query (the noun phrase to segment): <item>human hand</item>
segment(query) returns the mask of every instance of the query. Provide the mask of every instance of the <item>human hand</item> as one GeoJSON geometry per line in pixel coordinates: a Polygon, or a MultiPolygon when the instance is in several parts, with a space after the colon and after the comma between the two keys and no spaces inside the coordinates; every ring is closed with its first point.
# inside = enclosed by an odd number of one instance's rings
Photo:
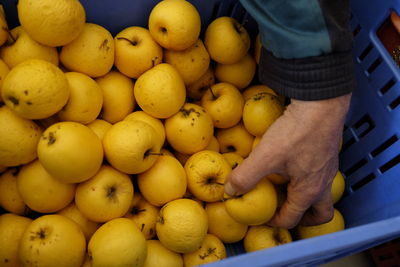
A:
{"type": "Polygon", "coordinates": [[[331,184],[338,169],[338,161],[339,145],[342,134],[345,117],[347,113],[351,97],[351,93],[340,97],[325,100],[311,101],[292,100],[283,114],[265,133],[260,142],[245,160],[231,172],[225,184],[225,192],[230,195],[240,195],[249,191],[265,176],[274,173],[280,174],[288,178],[287,199],[268,224],[289,229],[295,227],[299,222],[304,225],[314,225],[328,222],[333,217],[333,205],[331,197],[331,184]]]}

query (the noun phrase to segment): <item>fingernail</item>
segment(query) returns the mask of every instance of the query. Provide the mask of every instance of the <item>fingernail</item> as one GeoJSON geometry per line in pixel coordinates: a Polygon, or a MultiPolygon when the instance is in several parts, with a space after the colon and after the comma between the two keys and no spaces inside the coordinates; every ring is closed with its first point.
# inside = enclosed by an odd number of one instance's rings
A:
{"type": "Polygon", "coordinates": [[[236,192],[236,191],[231,184],[231,182],[230,184],[229,182],[225,184],[224,189],[225,193],[231,196],[235,196],[236,192]]]}

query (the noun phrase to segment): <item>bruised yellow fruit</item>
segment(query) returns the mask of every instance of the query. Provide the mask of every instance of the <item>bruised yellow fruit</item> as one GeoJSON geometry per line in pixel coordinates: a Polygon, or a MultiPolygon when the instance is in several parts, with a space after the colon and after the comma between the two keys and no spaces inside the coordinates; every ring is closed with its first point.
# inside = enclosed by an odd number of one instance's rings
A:
{"type": "Polygon", "coordinates": [[[222,16],[215,19],[209,24],[205,32],[204,43],[212,59],[218,63],[227,64],[232,64],[239,61],[241,59],[246,55],[250,47],[250,38],[246,29],[233,17],[222,16]]]}
{"type": "Polygon", "coordinates": [[[128,174],[136,174],[141,173],[149,169],[154,164],[158,157],[161,148],[157,132],[148,124],[142,121],[136,120],[124,120],[113,125],[106,133],[103,140],[104,152],[109,163],[118,170],[128,174]]]}
{"type": "Polygon", "coordinates": [[[338,171],[335,176],[332,183],[331,193],[332,197],[333,204],[337,203],[341,198],[343,195],[345,188],[345,180],[341,172],[339,171],[338,171]]]}
{"type": "Polygon", "coordinates": [[[2,98],[1,94],[2,96],[1,90],[3,82],[5,77],[8,73],[9,72],[9,68],[7,64],[1,59],[0,60],[0,103],[3,102],[2,98]]]}
{"type": "Polygon", "coordinates": [[[167,267],[183,267],[183,260],[181,255],[168,249],[164,246],[162,244],[159,240],[147,240],[147,256],[145,261],[143,267],[154,267],[158,266],[167,267]]]}
{"type": "Polygon", "coordinates": [[[31,219],[13,214],[8,213],[0,215],[0,258],[1,266],[11,266],[15,267],[20,266],[20,262],[18,258],[18,249],[20,240],[25,230],[32,221],[31,219]]]}
{"type": "Polygon", "coordinates": [[[158,158],[151,168],[137,176],[137,180],[140,191],[146,200],[155,206],[161,206],[172,200],[182,198],[186,191],[187,185],[186,173],[183,167],[176,158],[168,156],[159,156],[158,158]]]}
{"type": "Polygon", "coordinates": [[[170,64],[175,67],[182,77],[185,84],[188,85],[192,84],[198,80],[208,69],[210,62],[210,58],[208,52],[200,38],[195,44],[188,48],[182,51],[165,50],[164,55],[164,61],[170,64]]]}
{"type": "Polygon", "coordinates": [[[209,115],[212,117],[213,121],[215,127],[220,128],[228,128],[238,124],[242,117],[242,113],[244,102],[243,98],[240,92],[234,85],[227,83],[218,83],[211,86],[203,95],[201,100],[201,104],[209,115]]]}
{"type": "Polygon", "coordinates": [[[136,102],[134,96],[134,82],[129,78],[121,73],[113,70],[105,75],[96,79],[97,82],[103,92],[103,103],[102,110],[100,116],[102,119],[112,124],[113,124],[122,120],[130,113],[132,112],[135,107],[136,102]]]}
{"type": "Polygon", "coordinates": [[[87,124],[95,120],[99,114],[101,109],[103,105],[103,94],[101,89],[97,83],[93,79],[86,75],[81,73],[75,72],[69,72],[65,74],[67,78],[70,88],[70,94],[69,99],[66,105],[58,112],[58,116],[60,120],[65,121],[72,121],[79,122],[83,124],[87,124]]]}
{"type": "Polygon", "coordinates": [[[79,0],[43,0],[39,1],[31,0],[22,0],[18,2],[18,15],[20,23],[33,39],[42,44],[55,47],[59,46],[63,46],[69,43],[76,38],[82,32],[86,18],[85,11],[79,0]]]}
{"type": "Polygon", "coordinates": [[[112,124],[104,120],[98,119],[97,119],[92,122],[86,125],[99,137],[99,139],[102,141],[106,132],[112,125],[112,124]]]}
{"type": "Polygon", "coordinates": [[[47,172],[39,161],[40,160],[36,160],[23,166],[18,174],[17,183],[18,190],[23,200],[29,208],[35,211],[43,213],[51,213],[62,209],[68,205],[74,199],[76,184],[69,184],[61,182],[53,177],[47,172]]]}
{"type": "Polygon", "coordinates": [[[103,224],[93,235],[88,244],[88,254],[91,261],[91,266],[95,267],[102,266],[125,266],[138,267],[143,266],[147,253],[147,247],[146,240],[143,235],[133,222],[126,218],[117,218],[103,224]]]}
{"type": "Polygon", "coordinates": [[[321,225],[309,226],[302,226],[300,225],[296,227],[296,231],[298,239],[303,239],[310,238],[323,235],[332,233],[344,230],[345,226],[345,222],[343,217],[341,213],[336,209],[334,209],[334,214],[332,220],[326,223],[320,224],[321,225]]]}
{"type": "Polygon", "coordinates": [[[196,8],[188,1],[174,0],[169,0],[167,1],[161,1],[152,9],[148,19],[148,26],[152,37],[164,48],[179,51],[184,50],[190,47],[198,40],[201,28],[201,22],[200,15],[196,8]]]}
{"type": "Polygon", "coordinates": [[[244,247],[246,252],[251,252],[264,249],[270,248],[284,244],[292,242],[292,238],[290,233],[287,229],[267,226],[265,224],[260,226],[251,226],[248,231],[244,239],[244,247]]]}
{"type": "Polygon", "coordinates": [[[124,120],[137,120],[142,121],[148,124],[153,127],[157,134],[159,139],[160,144],[161,148],[164,144],[165,140],[165,131],[164,126],[160,119],[155,118],[148,114],[143,111],[136,111],[124,117],[124,120]]]}
{"type": "Polygon", "coordinates": [[[89,241],[91,237],[94,233],[100,226],[100,223],[97,223],[92,221],[85,217],[82,213],[77,207],[73,201],[71,204],[59,211],[58,212],[59,215],[62,215],[72,220],[79,225],[84,235],[85,235],[86,241],[89,241]]]}
{"type": "Polygon", "coordinates": [[[208,218],[208,226],[209,224],[208,232],[214,235],[219,238],[222,242],[227,243],[233,243],[237,242],[241,240],[245,237],[248,227],[246,224],[242,224],[238,222],[231,217],[226,210],[224,202],[220,202],[207,203],[205,208],[208,218]]]}
{"type": "Polygon", "coordinates": [[[49,117],[59,111],[68,101],[70,91],[68,82],[64,73],[55,65],[46,61],[37,59],[29,59],[19,64],[10,70],[3,82],[2,89],[2,97],[5,104],[17,114],[22,117],[28,119],[41,119],[49,117]]]}
{"type": "Polygon", "coordinates": [[[212,202],[218,201],[223,199],[224,191],[224,183],[226,178],[231,171],[231,168],[223,156],[217,152],[209,150],[203,150],[192,155],[186,162],[184,167],[186,172],[189,191],[197,198],[203,201],[212,202]]]}
{"type": "Polygon", "coordinates": [[[183,259],[185,267],[192,267],[210,263],[218,261],[223,259],[227,257],[226,250],[224,245],[219,238],[211,234],[207,234],[204,240],[199,249],[195,251],[190,253],[186,253],[183,255],[183,259]]]}
{"type": "Polygon", "coordinates": [[[157,219],[158,218],[159,208],[151,204],[145,199],[143,197],[139,192],[135,192],[134,195],[131,206],[128,211],[124,216],[125,217],[132,220],[141,231],[146,239],[147,240],[154,238],[156,234],[155,228],[157,219]]]}
{"type": "Polygon", "coordinates": [[[153,117],[161,119],[169,117],[178,112],[184,104],[186,96],[186,91],[184,82],[177,70],[172,65],[165,63],[157,65],[144,73],[137,80],[135,84],[134,91],[135,98],[141,109],[153,117]]]}
{"type": "Polygon", "coordinates": [[[53,214],[49,215],[44,215],[31,222],[27,227],[19,243],[19,260],[25,264],[29,264],[34,263],[41,266],[80,267],[84,261],[86,249],[86,242],[85,237],[80,228],[75,222],[61,215],[53,214]]]}
{"type": "Polygon", "coordinates": [[[114,39],[115,41],[115,65],[120,72],[129,77],[137,79],[141,74],[158,64],[162,62],[163,56],[163,50],[152,37],[148,29],[142,27],[135,26],[126,28],[117,34],[114,39]]]}
{"type": "Polygon", "coordinates": [[[212,86],[215,82],[215,78],[213,69],[210,66],[207,70],[198,80],[191,84],[186,86],[187,96],[192,99],[195,100],[200,100],[202,96],[210,86],[212,86]]]}
{"type": "Polygon", "coordinates": [[[196,201],[189,199],[177,199],[179,200],[174,200],[164,205],[160,211],[158,220],[156,226],[156,230],[158,238],[164,246],[173,251],[179,253],[189,253],[199,249],[207,233],[208,226],[207,215],[205,211],[196,201]]]}
{"type": "Polygon", "coordinates": [[[229,165],[230,165],[232,169],[236,168],[237,166],[243,162],[244,158],[237,153],[235,152],[227,152],[222,154],[227,161],[229,165]]]}
{"type": "Polygon", "coordinates": [[[11,166],[16,166],[27,163],[33,160],[37,157],[37,146],[42,132],[39,126],[30,120],[24,119],[14,113],[6,106],[2,106],[0,109],[0,151],[0,165],[8,167],[11,166]]]}
{"type": "Polygon", "coordinates": [[[211,140],[214,131],[212,119],[203,108],[197,105],[189,103],[186,103],[176,114],[165,120],[165,125],[166,137],[170,145],[177,151],[184,154],[192,154],[202,150],[208,145],[211,140]]]}
{"type": "Polygon", "coordinates": [[[18,190],[17,183],[17,177],[19,170],[16,168],[11,168],[7,170],[7,171],[0,175],[0,206],[4,208],[5,210],[14,214],[20,215],[24,215],[26,213],[27,209],[26,205],[21,196],[18,190]]]}
{"type": "Polygon", "coordinates": [[[221,153],[234,152],[245,158],[251,153],[254,137],[247,131],[242,122],[239,122],[238,124],[232,127],[224,129],[219,129],[216,133],[216,137],[220,145],[220,149],[221,153]]]}
{"type": "Polygon", "coordinates": [[[245,127],[252,135],[257,136],[262,136],[269,127],[283,114],[284,108],[277,97],[268,93],[261,93],[254,95],[251,99],[247,100],[243,109],[243,122],[245,127]]]}
{"type": "Polygon", "coordinates": [[[121,217],[126,214],[131,204],[134,193],[134,188],[130,178],[127,174],[121,172],[107,165],[103,165],[97,173],[93,177],[86,181],[79,184],[77,187],[75,195],[75,204],[85,217],[95,222],[105,222],[115,218],[121,217]]]}
{"type": "Polygon", "coordinates": [[[268,222],[272,218],[275,213],[277,206],[277,195],[276,190],[274,186],[269,180],[264,178],[258,182],[255,188],[248,192],[240,196],[235,197],[227,199],[224,203],[227,211],[232,218],[237,221],[243,224],[250,225],[259,225],[268,222]]]}
{"type": "Polygon", "coordinates": [[[114,40],[110,32],[102,26],[91,23],[86,23],[83,28],[82,33],[75,39],[73,41],[62,47],[60,54],[60,61],[68,70],[83,73],[91,77],[99,77],[108,73],[111,69],[114,63],[114,40]]]}
{"type": "Polygon", "coordinates": [[[59,62],[58,53],[56,48],[47,46],[39,43],[32,39],[24,29],[22,26],[18,26],[10,31],[10,35],[6,44],[0,48],[0,56],[8,66],[8,67],[12,68],[18,64],[28,59],[39,59],[47,61],[54,64],[54,65],[58,66],[59,62]]]}
{"type": "Polygon", "coordinates": [[[63,182],[70,183],[77,183],[82,182],[92,177],[100,169],[103,159],[103,150],[101,142],[97,135],[85,125],[75,122],[60,122],[52,125],[43,132],[37,147],[38,155],[40,161],[47,172],[55,178],[63,182]]]}
{"type": "Polygon", "coordinates": [[[247,87],[251,82],[256,72],[256,64],[253,58],[250,54],[247,54],[237,62],[230,64],[217,64],[215,68],[215,73],[216,79],[220,82],[226,82],[231,84],[235,86],[240,90],[247,87]]]}

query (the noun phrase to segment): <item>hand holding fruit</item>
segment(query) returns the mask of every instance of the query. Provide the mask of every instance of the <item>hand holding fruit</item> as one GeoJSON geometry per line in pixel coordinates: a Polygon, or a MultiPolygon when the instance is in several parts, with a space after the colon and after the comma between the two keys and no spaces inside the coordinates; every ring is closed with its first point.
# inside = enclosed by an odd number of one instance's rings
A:
{"type": "Polygon", "coordinates": [[[286,228],[292,228],[300,222],[306,225],[320,224],[329,221],[333,215],[333,206],[331,196],[331,184],[338,168],[338,159],[339,145],[344,121],[350,101],[350,94],[339,97],[318,101],[305,101],[293,100],[282,116],[271,125],[262,137],[261,141],[244,161],[236,169],[232,171],[225,186],[225,191],[231,195],[243,194],[251,189],[264,177],[269,174],[276,173],[283,175],[289,179],[287,199],[281,208],[270,221],[270,225],[286,228]]]}

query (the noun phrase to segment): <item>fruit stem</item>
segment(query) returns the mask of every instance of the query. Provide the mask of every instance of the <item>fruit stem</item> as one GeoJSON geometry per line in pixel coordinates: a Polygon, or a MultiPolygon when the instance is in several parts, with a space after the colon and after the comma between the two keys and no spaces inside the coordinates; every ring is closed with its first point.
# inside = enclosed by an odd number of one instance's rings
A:
{"type": "Polygon", "coordinates": [[[212,95],[213,99],[214,100],[218,99],[217,98],[213,91],[211,87],[208,87],[208,88],[210,91],[212,95]]]}
{"type": "Polygon", "coordinates": [[[129,42],[134,46],[135,46],[139,43],[137,41],[133,40],[133,41],[127,38],[123,37],[118,37],[117,40],[125,40],[129,42]]]}

